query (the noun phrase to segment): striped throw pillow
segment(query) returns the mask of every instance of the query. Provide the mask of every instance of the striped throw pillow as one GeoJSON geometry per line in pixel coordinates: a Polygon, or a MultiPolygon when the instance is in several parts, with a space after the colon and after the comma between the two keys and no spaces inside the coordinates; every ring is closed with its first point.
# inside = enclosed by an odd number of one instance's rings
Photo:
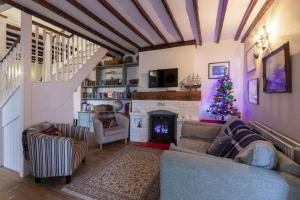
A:
{"type": "Polygon", "coordinates": [[[253,142],[261,140],[264,141],[266,141],[266,139],[260,135],[250,130],[244,129],[240,129],[235,132],[235,135],[233,135],[231,140],[225,147],[220,154],[220,157],[222,157],[234,159],[238,154],[238,153],[244,149],[253,142]]]}

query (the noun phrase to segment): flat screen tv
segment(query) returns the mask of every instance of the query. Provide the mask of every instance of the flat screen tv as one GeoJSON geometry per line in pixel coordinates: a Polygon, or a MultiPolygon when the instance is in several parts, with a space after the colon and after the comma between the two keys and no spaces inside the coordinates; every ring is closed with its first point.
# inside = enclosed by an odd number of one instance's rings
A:
{"type": "Polygon", "coordinates": [[[178,87],[178,68],[172,68],[170,69],[165,69],[155,70],[149,71],[149,88],[154,88],[173,87],[178,87]]]}

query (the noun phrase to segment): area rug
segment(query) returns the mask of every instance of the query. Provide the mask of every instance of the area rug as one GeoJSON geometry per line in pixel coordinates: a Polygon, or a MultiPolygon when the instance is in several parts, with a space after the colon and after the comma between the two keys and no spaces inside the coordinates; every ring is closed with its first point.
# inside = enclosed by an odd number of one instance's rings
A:
{"type": "Polygon", "coordinates": [[[70,184],[66,185],[62,190],[79,198],[87,200],[97,199],[114,200],[159,200],[159,173],[160,155],[162,151],[157,149],[137,147],[135,146],[128,146],[115,154],[103,163],[78,177],[75,177],[70,184]]]}

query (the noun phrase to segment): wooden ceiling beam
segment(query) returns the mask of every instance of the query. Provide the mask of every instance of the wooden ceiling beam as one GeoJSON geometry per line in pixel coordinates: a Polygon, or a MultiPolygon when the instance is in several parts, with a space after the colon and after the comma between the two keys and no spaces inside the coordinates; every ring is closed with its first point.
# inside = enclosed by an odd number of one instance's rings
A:
{"type": "Polygon", "coordinates": [[[253,10],[258,1],[259,0],[251,0],[251,1],[248,6],[246,11],[239,26],[235,35],[234,39],[236,42],[239,38],[242,31],[244,27],[247,22],[247,21],[253,10]]]}
{"type": "Polygon", "coordinates": [[[136,43],[128,38],[128,37],[121,33],[113,27],[96,15],[86,8],[76,0],[67,0],[68,2],[82,12],[86,15],[88,16],[99,24],[103,26],[130,44],[137,48],[138,48],[142,47],[140,46],[136,43]]]}
{"type": "Polygon", "coordinates": [[[131,1],[135,6],[139,12],[142,16],[148,23],[159,36],[165,43],[169,43],[168,42],[166,38],[159,29],[151,18],[146,12],[142,6],[138,1],[139,0],[131,0],[131,1]]]}
{"type": "Polygon", "coordinates": [[[184,40],[183,36],[180,30],[173,14],[167,1],[168,0],[161,0],[164,7],[174,27],[177,33],[181,40],[181,41],[185,41],[184,40]]]}
{"type": "Polygon", "coordinates": [[[182,46],[195,45],[196,45],[196,41],[194,40],[190,40],[188,41],[184,41],[171,43],[156,45],[151,47],[147,47],[141,48],[140,47],[139,52],[154,50],[157,50],[176,47],[182,46]]]}
{"type": "Polygon", "coordinates": [[[246,40],[250,34],[254,29],[257,24],[261,19],[267,11],[271,6],[275,0],[266,0],[266,1],[260,10],[251,24],[243,36],[241,40],[242,43],[246,41],[246,40]]]}
{"type": "Polygon", "coordinates": [[[198,4],[198,0],[193,0],[193,5],[194,15],[196,23],[196,28],[198,36],[198,39],[199,45],[202,45],[202,38],[200,25],[199,12],[198,4]]]}
{"type": "Polygon", "coordinates": [[[228,0],[220,0],[219,3],[218,11],[216,20],[215,35],[215,42],[218,43],[219,43],[221,36],[223,26],[226,12],[228,3],[228,0]]]}
{"type": "Polygon", "coordinates": [[[75,18],[70,15],[66,13],[62,10],[48,2],[44,0],[31,0],[33,1],[41,6],[45,7],[46,8],[52,12],[80,27],[104,40],[113,45],[129,53],[130,53],[134,54],[135,52],[121,45],[109,38],[92,28],[85,24],[81,22],[75,18]]]}
{"type": "Polygon", "coordinates": [[[7,3],[14,7],[18,8],[18,9],[23,11],[27,13],[43,20],[47,22],[63,29],[73,34],[77,35],[94,43],[106,49],[117,53],[118,54],[123,56],[125,54],[121,52],[120,51],[113,48],[96,40],[85,35],[81,33],[76,31],[73,29],[58,22],[39,13],[21,5],[17,3],[10,0],[7,3]]]}
{"type": "Polygon", "coordinates": [[[105,0],[98,0],[99,3],[104,7],[112,14],[128,27],[133,32],[146,42],[152,46],[153,44],[152,42],[133,25],[127,20],[112,6],[111,6],[109,2],[105,0]]]}

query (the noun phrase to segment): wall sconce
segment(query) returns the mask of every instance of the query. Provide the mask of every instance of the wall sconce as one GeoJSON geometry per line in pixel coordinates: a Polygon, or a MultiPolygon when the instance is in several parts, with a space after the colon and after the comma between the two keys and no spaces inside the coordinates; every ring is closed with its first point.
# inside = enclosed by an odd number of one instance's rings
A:
{"type": "MultiPolygon", "coordinates": [[[[262,29],[259,32],[259,36],[258,34],[255,38],[255,45],[258,50],[262,49],[260,50],[264,51],[267,48],[269,47],[269,32],[268,34],[267,29],[265,25],[264,25],[262,29]]],[[[253,56],[256,60],[259,56],[259,52],[257,51],[255,51],[253,56]]]]}

